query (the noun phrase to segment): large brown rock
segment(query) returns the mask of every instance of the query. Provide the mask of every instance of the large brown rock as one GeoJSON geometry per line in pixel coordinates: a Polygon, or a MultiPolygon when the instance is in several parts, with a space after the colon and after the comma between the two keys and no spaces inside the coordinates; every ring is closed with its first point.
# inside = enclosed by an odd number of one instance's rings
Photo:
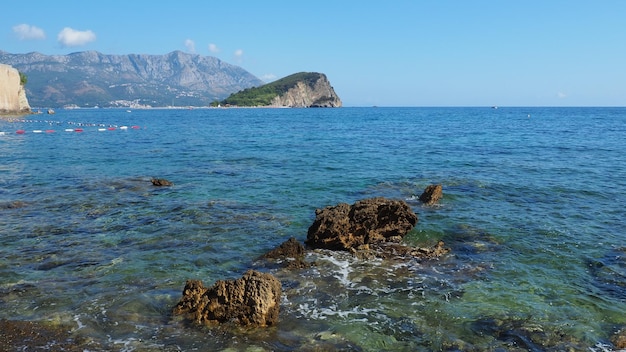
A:
{"type": "Polygon", "coordinates": [[[358,201],[351,206],[345,203],[316,210],[316,219],[308,230],[306,244],[313,248],[322,248],[334,250],[343,250],[352,251],[365,248],[369,245],[385,242],[400,242],[405,235],[416,225],[418,218],[405,201],[394,200],[378,197],[358,201]]]}
{"type": "Polygon", "coordinates": [[[172,312],[176,315],[184,315],[186,319],[201,324],[209,325],[219,323],[234,322],[242,325],[267,326],[277,324],[279,315],[279,307],[282,291],[280,281],[270,274],[249,270],[240,279],[232,280],[219,280],[210,288],[205,288],[200,280],[188,280],[183,291],[183,296],[172,312]]]}

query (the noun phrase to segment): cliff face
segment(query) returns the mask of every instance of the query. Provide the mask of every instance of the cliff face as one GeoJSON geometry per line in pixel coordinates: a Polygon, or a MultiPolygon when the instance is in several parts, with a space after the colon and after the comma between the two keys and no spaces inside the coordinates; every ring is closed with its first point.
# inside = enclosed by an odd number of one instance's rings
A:
{"type": "Polygon", "coordinates": [[[24,87],[20,84],[20,76],[18,70],[8,65],[0,64],[0,114],[13,114],[30,113],[31,109],[29,105],[24,87]]]}
{"type": "Polygon", "coordinates": [[[318,74],[317,79],[312,81],[299,81],[292,87],[282,94],[272,99],[271,106],[280,107],[341,107],[342,103],[327,78],[325,74],[318,74]]]}

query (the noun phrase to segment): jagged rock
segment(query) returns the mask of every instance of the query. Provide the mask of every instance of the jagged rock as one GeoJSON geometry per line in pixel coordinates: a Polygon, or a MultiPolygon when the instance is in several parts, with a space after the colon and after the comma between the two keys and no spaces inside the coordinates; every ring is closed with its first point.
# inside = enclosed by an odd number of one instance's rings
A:
{"type": "Polygon", "coordinates": [[[173,183],[166,179],[153,178],[152,177],[151,182],[154,186],[172,186],[173,184],[173,183]]]}
{"type": "Polygon", "coordinates": [[[0,114],[27,114],[31,112],[31,109],[27,99],[25,89],[21,82],[19,71],[13,67],[5,64],[0,64],[0,114]]]}
{"type": "Polygon", "coordinates": [[[282,262],[284,266],[290,269],[303,268],[309,267],[311,265],[304,260],[305,250],[304,246],[294,238],[292,237],[280,245],[280,246],[262,256],[263,258],[277,260],[282,262]]]}
{"type": "Polygon", "coordinates": [[[240,279],[232,280],[219,280],[210,288],[205,288],[200,280],[188,280],[184,288],[182,298],[173,310],[174,315],[184,315],[186,319],[199,324],[212,324],[234,322],[242,325],[267,326],[277,324],[279,315],[279,305],[282,293],[281,282],[272,275],[252,270],[248,270],[240,279]]]}
{"type": "Polygon", "coordinates": [[[306,244],[313,248],[322,248],[334,250],[341,250],[354,251],[360,249],[366,249],[371,244],[386,242],[400,242],[405,235],[417,224],[418,217],[404,201],[394,200],[378,197],[358,201],[351,206],[345,203],[316,210],[316,218],[313,224],[309,227],[306,244]]]}
{"type": "Polygon", "coordinates": [[[425,188],[424,192],[420,195],[419,200],[427,205],[432,205],[436,203],[441,199],[443,195],[442,190],[442,186],[443,185],[440,184],[436,185],[430,185],[425,188]]]}

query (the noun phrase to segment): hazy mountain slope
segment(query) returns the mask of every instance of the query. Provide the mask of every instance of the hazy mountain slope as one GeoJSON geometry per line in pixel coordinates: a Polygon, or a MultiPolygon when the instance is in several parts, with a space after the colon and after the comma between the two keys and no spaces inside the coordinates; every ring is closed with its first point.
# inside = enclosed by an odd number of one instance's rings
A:
{"type": "Polygon", "coordinates": [[[44,55],[39,53],[15,54],[0,51],[0,62],[11,65],[28,76],[26,89],[31,106],[38,107],[56,107],[72,104],[82,107],[100,106],[101,107],[147,105],[156,107],[163,106],[206,106],[214,101],[223,99],[232,93],[250,87],[262,85],[262,81],[240,67],[228,64],[214,57],[191,54],[177,51],[164,55],[106,55],[95,51],[79,52],[66,55],[44,55]]]}

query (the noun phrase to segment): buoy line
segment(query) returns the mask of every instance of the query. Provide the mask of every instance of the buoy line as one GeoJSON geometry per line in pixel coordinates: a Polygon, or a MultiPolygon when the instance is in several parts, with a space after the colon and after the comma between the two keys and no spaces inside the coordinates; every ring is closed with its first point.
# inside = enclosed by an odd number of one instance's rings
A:
{"type": "MultiPolygon", "coordinates": [[[[43,130],[39,129],[31,130],[28,131],[23,129],[19,129],[14,132],[0,131],[0,136],[4,136],[12,134],[24,135],[25,134],[49,134],[57,132],[56,130],[52,129],[47,129],[43,130]]],[[[115,130],[125,131],[130,129],[137,130],[141,129],[141,127],[137,125],[133,125],[131,126],[124,126],[104,128],[98,128],[94,131],[100,132],[111,131],[117,131],[115,130]]],[[[68,132],[87,132],[88,130],[79,127],[77,128],[66,128],[61,131],[68,132]]]]}
{"type": "MultiPolygon", "coordinates": [[[[9,119],[8,122],[17,123],[36,123],[45,124],[51,127],[56,126],[60,127],[60,131],[69,132],[85,132],[92,129],[87,129],[90,127],[95,127],[95,131],[99,132],[134,129],[141,129],[141,127],[137,125],[133,125],[129,126],[125,125],[77,122],[69,121],[65,122],[49,120],[14,119],[9,119]],[[64,125],[70,125],[66,128],[61,127],[64,125]]],[[[31,133],[36,134],[49,134],[57,132],[54,128],[26,130],[25,128],[20,128],[14,132],[0,131],[0,136],[15,134],[22,135],[31,133]]]]}

